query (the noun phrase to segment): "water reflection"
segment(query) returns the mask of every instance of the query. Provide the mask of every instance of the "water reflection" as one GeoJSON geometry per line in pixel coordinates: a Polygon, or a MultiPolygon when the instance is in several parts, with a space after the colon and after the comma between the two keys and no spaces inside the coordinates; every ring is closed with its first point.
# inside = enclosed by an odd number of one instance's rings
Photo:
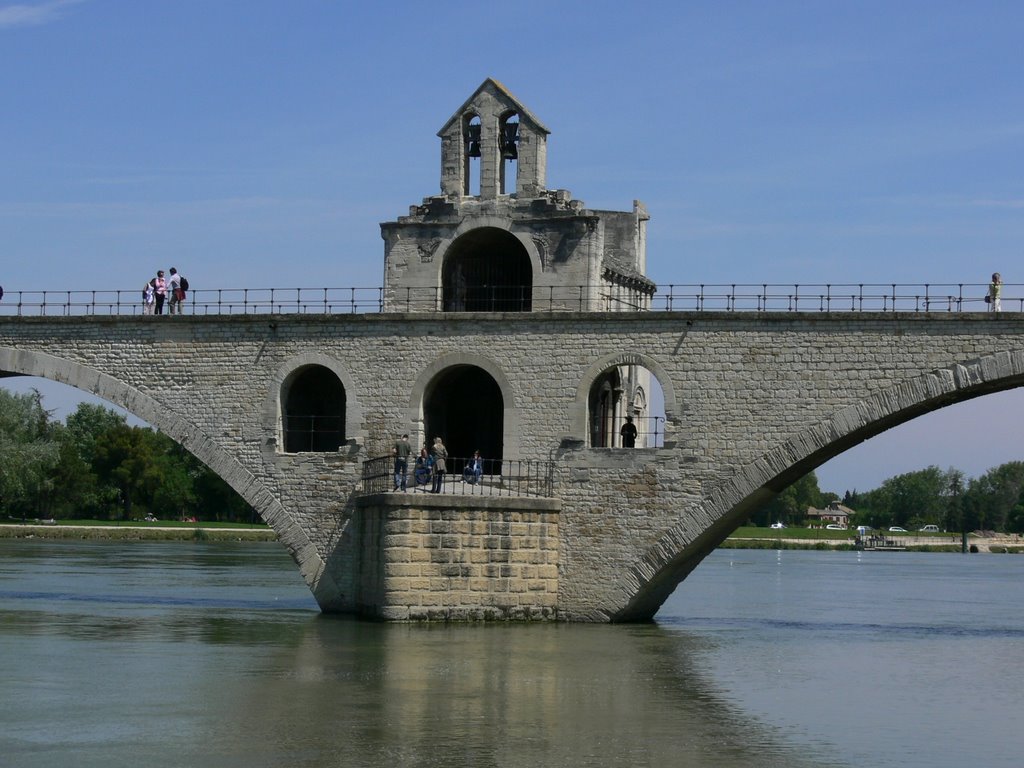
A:
{"type": "MultiPolygon", "coordinates": [[[[234,714],[256,732],[270,753],[261,765],[293,758],[298,748],[310,765],[329,764],[333,755],[344,765],[382,765],[392,761],[413,766],[662,765],[727,766],[823,765],[827,762],[780,742],[723,701],[695,663],[708,641],[655,627],[516,626],[437,627],[373,625],[324,617],[306,623],[298,646],[281,650],[265,659],[261,676],[236,679],[232,691],[221,689],[218,710],[234,714]]],[[[223,739],[226,731],[219,728],[203,737],[223,739]]],[[[234,746],[245,753],[247,735],[234,746]]]]}
{"type": "MultiPolygon", "coordinates": [[[[937,765],[975,753],[962,734],[1006,734],[1022,700],[1010,677],[981,664],[956,678],[966,651],[1013,667],[1022,658],[1018,559],[945,559],[938,555],[865,561],[835,553],[802,553],[777,561],[773,552],[732,555],[705,563],[666,607],[674,611],[657,626],[498,625],[428,626],[375,624],[322,616],[287,556],[276,545],[0,541],[0,651],[8,662],[0,692],[0,764],[19,766],[436,766],[740,766],[937,765]],[[821,588],[823,574],[844,590],[839,601],[821,588]]],[[[985,764],[1010,765],[1015,745],[989,740],[985,764]]]]}

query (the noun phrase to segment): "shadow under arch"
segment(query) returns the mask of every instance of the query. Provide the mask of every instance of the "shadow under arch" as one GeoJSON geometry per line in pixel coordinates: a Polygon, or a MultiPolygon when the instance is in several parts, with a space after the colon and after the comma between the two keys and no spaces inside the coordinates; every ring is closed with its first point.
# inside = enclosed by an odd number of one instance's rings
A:
{"type": "Polygon", "coordinates": [[[675,439],[674,434],[679,423],[676,393],[670,377],[667,372],[659,362],[645,354],[630,352],[604,356],[591,364],[581,376],[569,416],[570,433],[573,438],[586,443],[589,427],[589,400],[592,386],[602,374],[610,368],[633,365],[644,367],[657,379],[662,391],[666,425],[665,445],[669,447],[670,441],[675,439]]]}
{"type": "Polygon", "coordinates": [[[192,423],[141,391],[115,378],[84,365],[45,353],[13,348],[0,348],[0,372],[17,375],[35,376],[59,382],[93,394],[128,411],[158,429],[187,450],[229,484],[260,516],[276,533],[279,540],[293,558],[321,607],[335,600],[339,591],[326,571],[314,545],[286,512],[272,492],[233,457],[214,442],[192,423]]]}
{"type": "Polygon", "coordinates": [[[627,604],[610,616],[611,622],[649,621],[681,581],[756,509],[805,474],[852,447],[891,428],[930,412],[982,396],[1024,386],[1024,351],[1002,352],[934,371],[909,379],[835,412],[832,416],[786,441],[757,460],[739,469],[731,478],[708,490],[705,499],[688,517],[715,521],[703,531],[693,531],[694,524],[683,521],[670,528],[619,581],[620,594],[628,596],[627,604]]]}
{"type": "Polygon", "coordinates": [[[518,412],[513,391],[509,381],[498,364],[491,359],[476,352],[453,352],[441,356],[425,367],[414,382],[411,389],[406,421],[414,426],[414,440],[418,439],[422,446],[430,436],[424,434],[425,424],[424,406],[433,382],[446,371],[452,368],[464,366],[479,368],[490,376],[496,384],[501,395],[503,406],[502,420],[503,424],[503,434],[501,438],[504,458],[520,458],[519,446],[518,412]]]}

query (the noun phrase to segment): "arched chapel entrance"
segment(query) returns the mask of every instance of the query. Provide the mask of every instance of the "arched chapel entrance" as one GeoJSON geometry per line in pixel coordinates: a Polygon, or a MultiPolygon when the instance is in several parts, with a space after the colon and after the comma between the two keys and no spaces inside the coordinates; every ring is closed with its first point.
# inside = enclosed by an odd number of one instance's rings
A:
{"type": "Polygon", "coordinates": [[[469,231],[454,241],[445,256],[442,274],[444,311],[519,312],[530,311],[532,302],[532,266],[526,249],[515,236],[504,230],[492,227],[483,227],[469,231]]]}

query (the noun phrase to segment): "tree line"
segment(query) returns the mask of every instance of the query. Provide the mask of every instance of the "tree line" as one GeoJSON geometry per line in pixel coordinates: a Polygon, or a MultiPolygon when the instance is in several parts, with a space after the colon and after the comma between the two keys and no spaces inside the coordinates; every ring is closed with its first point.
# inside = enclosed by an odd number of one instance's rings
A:
{"type": "Polygon", "coordinates": [[[811,472],[787,488],[752,516],[751,523],[762,525],[777,521],[790,525],[804,525],[808,506],[823,510],[831,501],[840,501],[855,512],[851,524],[880,528],[899,525],[913,531],[927,524],[934,524],[947,531],[989,530],[1012,533],[1024,533],[1024,462],[1015,461],[1003,464],[974,479],[966,479],[963,472],[954,468],[942,470],[935,466],[889,478],[877,488],[866,492],[847,491],[841,500],[836,493],[820,491],[815,473],[811,472]]]}
{"type": "Polygon", "coordinates": [[[149,514],[164,520],[194,519],[208,521],[256,522],[254,510],[225,482],[169,437],[151,428],[128,425],[125,417],[104,406],[82,403],[63,423],[44,408],[39,392],[17,394],[0,389],[0,512],[5,518],[127,520],[140,519],[149,514]]]}

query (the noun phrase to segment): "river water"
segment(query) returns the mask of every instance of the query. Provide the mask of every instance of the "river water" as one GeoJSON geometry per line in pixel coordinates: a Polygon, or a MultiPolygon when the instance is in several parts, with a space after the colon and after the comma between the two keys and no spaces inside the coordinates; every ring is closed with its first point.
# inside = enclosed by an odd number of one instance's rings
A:
{"type": "Polygon", "coordinates": [[[1024,763],[1024,557],[993,555],[720,550],[707,559],[664,605],[656,624],[639,626],[513,625],[427,626],[387,625],[321,616],[291,561],[277,544],[0,540],[0,765],[7,767],[174,766],[258,768],[262,766],[798,766],[1017,766],[1024,763]]]}

